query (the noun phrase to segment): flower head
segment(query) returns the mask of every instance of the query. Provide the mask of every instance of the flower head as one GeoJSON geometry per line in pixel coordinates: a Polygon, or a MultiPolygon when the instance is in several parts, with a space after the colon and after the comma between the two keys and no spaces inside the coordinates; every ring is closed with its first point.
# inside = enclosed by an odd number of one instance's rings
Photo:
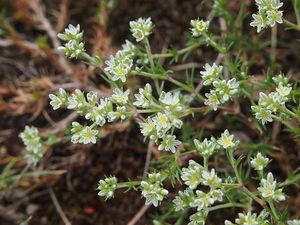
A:
{"type": "Polygon", "coordinates": [[[41,137],[40,137],[38,129],[36,127],[32,127],[26,126],[25,129],[19,136],[22,140],[26,147],[26,151],[25,158],[26,158],[29,165],[31,165],[35,166],[40,160],[43,156],[43,145],[41,141],[41,137]]]}
{"type": "Polygon", "coordinates": [[[260,153],[257,153],[256,157],[251,160],[251,165],[255,170],[260,171],[264,169],[268,164],[270,162],[269,158],[265,157],[259,152],[260,153]]]}
{"type": "Polygon", "coordinates": [[[124,92],[121,89],[117,88],[113,90],[112,100],[116,102],[118,104],[122,105],[126,105],[128,102],[128,98],[130,91],[129,89],[124,92]]]}
{"type": "Polygon", "coordinates": [[[281,201],[285,200],[285,197],[283,193],[282,194],[282,189],[276,189],[277,185],[276,179],[275,181],[273,175],[273,174],[269,172],[266,179],[264,177],[261,181],[260,186],[258,189],[258,190],[263,198],[268,199],[272,199],[276,201],[281,201]]]}
{"type": "Polygon", "coordinates": [[[134,21],[130,21],[129,26],[130,24],[130,31],[131,31],[133,36],[136,40],[138,42],[142,41],[143,39],[148,37],[151,34],[153,26],[152,23],[151,18],[143,19],[145,18],[139,18],[138,20],[134,21]]]}
{"type": "Polygon", "coordinates": [[[167,135],[162,138],[162,141],[158,148],[159,150],[172,151],[170,152],[175,153],[176,151],[176,147],[182,143],[178,140],[176,140],[176,136],[174,135],[167,135]]]}
{"type": "Polygon", "coordinates": [[[218,79],[219,79],[222,74],[223,68],[223,66],[219,66],[216,64],[214,62],[212,66],[207,63],[206,63],[204,67],[203,66],[204,70],[205,71],[201,71],[200,73],[202,77],[203,81],[203,85],[209,85],[211,84],[218,79]]]}
{"type": "Polygon", "coordinates": [[[117,188],[117,178],[112,176],[110,177],[103,179],[105,180],[100,180],[97,189],[99,190],[98,195],[105,198],[105,200],[106,200],[113,197],[115,189],[117,188]]]}
{"type": "Polygon", "coordinates": [[[187,186],[189,186],[190,189],[196,189],[196,188],[201,182],[201,175],[204,170],[204,168],[199,164],[192,160],[189,160],[189,164],[188,168],[183,168],[181,174],[181,178],[187,186]]]}
{"type": "Polygon", "coordinates": [[[194,37],[198,37],[202,35],[204,33],[208,31],[209,23],[209,21],[205,21],[198,19],[194,19],[196,20],[191,20],[191,22],[190,23],[192,28],[191,29],[193,38],[194,37]]]}
{"type": "Polygon", "coordinates": [[[229,131],[226,129],[219,139],[218,138],[217,143],[225,149],[232,148],[233,148],[238,145],[239,142],[234,140],[234,135],[230,135],[229,131]]]}

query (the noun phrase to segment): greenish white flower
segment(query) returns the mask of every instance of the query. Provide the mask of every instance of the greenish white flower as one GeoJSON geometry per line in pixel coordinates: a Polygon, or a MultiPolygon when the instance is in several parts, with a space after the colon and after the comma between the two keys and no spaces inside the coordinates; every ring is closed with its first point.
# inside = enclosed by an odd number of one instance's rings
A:
{"type": "Polygon", "coordinates": [[[246,213],[248,214],[243,213],[239,213],[238,215],[239,217],[235,222],[240,225],[260,225],[258,221],[257,220],[257,215],[255,213],[253,214],[250,212],[246,213]]]}
{"type": "Polygon", "coordinates": [[[130,90],[129,89],[124,92],[121,89],[117,88],[113,90],[113,95],[111,96],[112,100],[118,104],[122,105],[126,105],[128,102],[128,97],[130,93],[130,90]]]}
{"type": "Polygon", "coordinates": [[[287,221],[288,225],[300,225],[300,220],[293,219],[295,220],[291,220],[287,221]]]}
{"type": "Polygon", "coordinates": [[[126,107],[124,106],[117,106],[116,111],[112,111],[107,114],[107,118],[109,122],[112,122],[118,120],[118,119],[125,120],[127,116],[126,111],[126,107]]]}
{"type": "Polygon", "coordinates": [[[181,111],[183,107],[180,105],[179,92],[166,92],[162,91],[160,95],[159,100],[160,102],[167,106],[166,109],[166,110],[170,110],[181,111]]]}
{"type": "Polygon", "coordinates": [[[258,189],[258,190],[263,198],[268,199],[272,199],[276,201],[281,201],[285,200],[285,196],[282,192],[282,189],[277,189],[277,184],[276,180],[274,180],[273,174],[270,172],[268,172],[266,180],[265,178],[261,179],[260,186],[258,189]]]}
{"type": "Polygon", "coordinates": [[[126,77],[129,73],[130,72],[133,65],[133,60],[129,54],[126,53],[128,52],[122,51],[118,51],[115,56],[109,56],[111,57],[107,60],[105,62],[107,66],[104,70],[109,73],[113,75],[111,79],[114,81],[120,80],[124,83],[126,81],[126,77]]]}
{"type": "Polygon", "coordinates": [[[197,211],[201,211],[201,210],[210,206],[213,204],[214,204],[214,200],[209,194],[205,193],[204,192],[200,190],[196,190],[196,195],[194,199],[190,204],[191,207],[196,207],[197,209],[197,211]]]}
{"type": "Polygon", "coordinates": [[[219,99],[219,97],[216,91],[215,90],[211,90],[210,93],[205,93],[206,98],[204,104],[207,105],[211,106],[215,112],[217,109],[219,104],[220,106],[221,102],[219,99]]]}
{"type": "Polygon", "coordinates": [[[57,35],[59,39],[63,40],[64,41],[77,40],[81,40],[83,36],[83,31],[80,31],[80,27],[79,23],[76,27],[71,24],[69,24],[69,25],[66,29],[65,27],[64,33],[60,33],[57,35]]]}
{"type": "Polygon", "coordinates": [[[134,21],[130,21],[129,25],[130,27],[130,32],[131,30],[133,37],[137,40],[135,41],[139,42],[143,40],[149,36],[151,34],[153,26],[152,23],[151,18],[143,19],[145,18],[139,18],[138,20],[134,21]]]}
{"type": "Polygon", "coordinates": [[[236,147],[239,143],[239,141],[234,140],[234,135],[230,135],[229,131],[226,129],[222,134],[220,138],[217,141],[217,143],[225,149],[232,148],[236,147]]]}
{"type": "Polygon", "coordinates": [[[77,122],[72,122],[72,127],[71,131],[72,135],[71,140],[73,143],[78,143],[87,144],[91,143],[95,144],[96,143],[96,139],[98,134],[98,130],[92,129],[92,127],[88,126],[83,126],[77,122]]]}
{"type": "Polygon", "coordinates": [[[153,173],[148,175],[148,179],[146,181],[142,181],[141,184],[142,195],[145,199],[146,197],[146,205],[151,205],[151,204],[157,207],[164,198],[164,197],[168,195],[168,190],[164,189],[162,186],[162,177],[160,173],[153,173]]]}
{"type": "Polygon", "coordinates": [[[68,96],[68,94],[64,89],[60,88],[57,95],[51,94],[49,94],[49,97],[51,101],[50,102],[51,107],[52,105],[53,110],[56,110],[62,107],[67,107],[68,103],[69,94],[68,96]]]}
{"type": "Polygon", "coordinates": [[[264,16],[263,16],[259,14],[252,14],[253,20],[250,24],[250,26],[255,27],[257,28],[257,32],[259,32],[267,26],[267,22],[264,16]]]}
{"type": "Polygon", "coordinates": [[[211,169],[211,171],[208,171],[204,170],[201,175],[202,179],[201,182],[202,184],[208,186],[212,188],[213,187],[218,187],[222,181],[221,178],[218,177],[215,171],[215,169],[211,169]]]}
{"type": "Polygon", "coordinates": [[[176,147],[182,143],[178,140],[177,140],[175,135],[165,135],[167,136],[163,136],[162,139],[161,143],[158,148],[158,150],[172,151],[170,152],[174,153],[176,152],[176,147]]]}
{"type": "Polygon", "coordinates": [[[217,201],[222,202],[223,200],[224,192],[220,189],[213,189],[211,190],[210,190],[209,194],[214,201],[217,201]]]}
{"type": "Polygon", "coordinates": [[[202,34],[207,32],[209,27],[209,21],[206,21],[198,19],[193,19],[195,20],[191,20],[190,24],[192,28],[191,29],[193,38],[194,37],[198,37],[202,35],[202,34]]]}
{"type": "Polygon", "coordinates": [[[269,26],[272,27],[277,23],[283,23],[282,17],[284,12],[279,10],[279,8],[281,8],[283,4],[280,0],[255,0],[256,4],[258,7],[258,13],[252,15],[253,19],[253,20],[250,24],[251,26],[256,27],[257,27],[257,32],[259,32],[263,29],[269,26]]]}
{"type": "Polygon", "coordinates": [[[25,157],[27,161],[28,164],[31,165],[35,166],[40,160],[43,156],[43,146],[42,141],[37,128],[32,126],[31,127],[27,126],[26,126],[24,130],[19,136],[22,140],[26,148],[26,152],[25,157]]]}
{"type": "Polygon", "coordinates": [[[219,96],[218,98],[222,104],[232,98],[232,96],[238,92],[239,84],[236,80],[235,78],[234,78],[227,81],[228,80],[217,80],[213,82],[214,88],[215,86],[215,91],[218,95],[219,96]]]}
{"type": "Polygon", "coordinates": [[[166,131],[170,129],[171,127],[171,121],[169,119],[168,115],[167,115],[163,113],[159,112],[153,117],[153,121],[155,124],[156,130],[159,131],[165,132],[166,131]]]}
{"type": "Polygon", "coordinates": [[[144,88],[139,88],[139,93],[134,95],[136,99],[133,103],[135,106],[143,108],[147,108],[151,106],[153,100],[151,84],[147,83],[144,88]]]}
{"type": "Polygon", "coordinates": [[[173,202],[175,205],[175,211],[179,211],[184,210],[188,208],[191,202],[194,198],[195,197],[193,191],[191,189],[187,189],[182,192],[183,191],[179,191],[178,194],[173,201],[173,202]]]}
{"type": "Polygon", "coordinates": [[[142,132],[143,136],[147,137],[151,135],[152,134],[154,133],[152,132],[156,132],[155,128],[155,124],[153,120],[151,119],[153,118],[148,117],[145,122],[141,122],[139,123],[141,130],[141,134],[142,132]]]}
{"type": "Polygon", "coordinates": [[[98,195],[105,198],[105,200],[106,200],[113,197],[114,195],[114,191],[116,190],[117,186],[117,178],[113,176],[109,177],[104,179],[105,180],[100,180],[97,189],[99,190],[98,195]]]}
{"type": "Polygon", "coordinates": [[[204,67],[203,66],[204,70],[205,71],[201,71],[200,73],[202,77],[203,81],[203,85],[207,86],[208,85],[212,84],[212,83],[220,78],[222,74],[223,70],[223,66],[219,66],[215,63],[214,62],[212,66],[207,63],[206,63],[204,67]]]}
{"type": "Polygon", "coordinates": [[[189,160],[189,164],[188,168],[183,168],[181,174],[181,178],[188,187],[193,190],[194,189],[198,188],[197,187],[201,182],[201,175],[204,170],[204,168],[199,164],[192,160],[189,160]]]}
{"type": "Polygon", "coordinates": [[[78,109],[83,107],[87,105],[87,102],[83,92],[81,90],[77,89],[76,89],[74,93],[70,96],[68,100],[68,104],[67,108],[70,109],[78,109]]]}
{"type": "Polygon", "coordinates": [[[258,171],[262,171],[268,164],[270,162],[269,158],[268,158],[264,156],[259,152],[260,153],[257,153],[256,157],[252,159],[250,163],[251,163],[251,165],[254,169],[258,171]]]}
{"type": "Polygon", "coordinates": [[[197,212],[193,214],[189,217],[190,221],[188,224],[189,225],[205,225],[206,218],[207,216],[207,212],[201,211],[202,212],[197,212]]]}
{"type": "Polygon", "coordinates": [[[263,125],[268,122],[272,122],[273,120],[272,116],[272,112],[268,109],[265,107],[259,106],[259,105],[257,106],[251,106],[252,111],[255,113],[255,116],[257,120],[261,121],[261,122],[263,125]]]}
{"type": "Polygon", "coordinates": [[[218,147],[215,140],[212,137],[209,141],[206,137],[201,143],[198,139],[194,139],[194,144],[196,148],[197,151],[204,157],[208,157],[212,155],[214,155],[213,154],[217,148],[218,147]]]}

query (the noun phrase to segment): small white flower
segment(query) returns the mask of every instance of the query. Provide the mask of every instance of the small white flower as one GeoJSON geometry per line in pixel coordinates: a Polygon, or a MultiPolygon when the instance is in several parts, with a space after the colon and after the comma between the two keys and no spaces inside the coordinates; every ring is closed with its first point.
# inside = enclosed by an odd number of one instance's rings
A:
{"type": "Polygon", "coordinates": [[[200,73],[202,77],[203,81],[203,86],[204,84],[206,86],[211,84],[215,81],[219,79],[222,74],[223,68],[223,66],[219,66],[216,64],[214,62],[212,66],[207,63],[206,63],[204,67],[203,66],[204,70],[205,71],[201,71],[200,73]]]}
{"type": "Polygon", "coordinates": [[[130,21],[129,25],[130,27],[130,32],[131,30],[133,37],[137,40],[135,41],[139,42],[143,40],[149,36],[151,34],[153,25],[152,24],[151,18],[143,19],[145,18],[139,18],[138,20],[134,21],[130,21]]]}
{"type": "Polygon", "coordinates": [[[291,220],[287,221],[288,225],[300,225],[300,220],[298,220],[294,219],[296,220],[291,220]]]}
{"type": "Polygon", "coordinates": [[[214,200],[209,194],[205,193],[200,190],[196,190],[196,197],[194,199],[190,204],[191,207],[196,207],[198,212],[205,208],[213,204],[214,204],[214,200]]]}
{"type": "Polygon", "coordinates": [[[139,88],[139,93],[134,95],[136,99],[136,100],[133,104],[138,107],[146,108],[150,107],[153,100],[152,93],[152,89],[150,84],[148,83],[147,83],[144,88],[139,88]]]}
{"type": "Polygon", "coordinates": [[[153,121],[155,124],[157,130],[160,131],[166,131],[170,129],[171,127],[171,123],[167,115],[160,112],[159,113],[158,112],[154,118],[153,116],[153,121]]]}
{"type": "Polygon", "coordinates": [[[81,40],[83,36],[83,32],[80,31],[80,27],[79,23],[76,27],[71,24],[69,24],[69,25],[66,29],[65,27],[64,33],[60,33],[57,35],[59,39],[63,40],[64,41],[77,40],[81,40]]]}
{"type": "Polygon", "coordinates": [[[66,107],[68,104],[68,97],[69,97],[67,93],[64,89],[60,88],[58,93],[57,95],[51,94],[49,94],[49,97],[51,101],[50,102],[51,107],[52,105],[53,110],[56,110],[62,107],[66,107]]]}
{"type": "Polygon", "coordinates": [[[268,22],[272,28],[276,23],[282,24],[280,23],[283,23],[282,17],[283,15],[283,11],[275,10],[269,10],[266,12],[267,16],[268,22]]]}
{"type": "Polygon", "coordinates": [[[234,139],[234,135],[230,135],[229,131],[226,129],[219,139],[218,138],[217,143],[221,146],[226,149],[231,148],[232,148],[238,145],[238,141],[235,141],[234,139]]]}
{"type": "Polygon", "coordinates": [[[197,212],[192,215],[189,217],[190,221],[188,224],[189,225],[205,225],[205,224],[207,213],[202,211],[201,212],[197,212]]]}
{"type": "Polygon", "coordinates": [[[266,179],[263,178],[261,181],[260,187],[258,189],[262,197],[268,199],[268,198],[272,199],[276,201],[281,201],[285,200],[285,197],[283,193],[282,194],[282,189],[278,189],[276,190],[277,183],[276,180],[274,180],[273,174],[269,172],[266,179]]]}
{"type": "Polygon", "coordinates": [[[189,160],[189,164],[188,168],[184,168],[182,169],[181,178],[188,187],[193,190],[194,189],[201,183],[201,175],[204,170],[203,167],[194,161],[193,160],[189,160]]]}
{"type": "Polygon", "coordinates": [[[284,98],[289,96],[291,91],[292,91],[292,87],[288,86],[285,86],[281,83],[279,83],[278,88],[277,86],[276,90],[280,96],[284,98]]]}
{"type": "Polygon", "coordinates": [[[201,176],[202,178],[202,184],[210,187],[218,187],[221,182],[222,182],[221,178],[218,177],[214,169],[213,168],[210,172],[205,170],[206,171],[203,171],[201,176]]]}
{"type": "Polygon", "coordinates": [[[105,198],[105,200],[106,200],[113,197],[115,189],[117,188],[117,178],[115,177],[109,177],[102,180],[100,180],[97,189],[99,190],[98,195],[105,198]]]}
{"type": "Polygon", "coordinates": [[[259,120],[260,120],[263,125],[268,122],[272,122],[273,120],[272,116],[272,112],[268,109],[266,107],[256,106],[251,106],[252,111],[254,111],[256,119],[259,120]]]}
{"type": "Polygon", "coordinates": [[[146,181],[142,181],[141,184],[142,195],[145,199],[146,197],[146,205],[151,205],[151,204],[157,207],[162,200],[163,200],[166,195],[168,195],[168,191],[162,187],[161,182],[161,177],[159,173],[155,173],[153,174],[149,174],[148,176],[148,180],[146,181]]]}
{"type": "Polygon", "coordinates": [[[205,93],[206,98],[204,104],[212,107],[214,111],[216,111],[218,107],[219,103],[220,105],[221,103],[219,99],[219,97],[215,90],[211,90],[210,93],[205,93]]]}
{"type": "Polygon", "coordinates": [[[254,169],[258,171],[262,171],[268,164],[270,162],[269,158],[262,156],[261,152],[257,153],[256,157],[252,159],[250,163],[251,163],[251,165],[254,169]]]}
{"type": "Polygon", "coordinates": [[[130,91],[129,89],[124,92],[121,89],[117,88],[113,90],[112,100],[119,104],[124,105],[126,105],[128,102],[128,98],[130,91]]]}
{"type": "Polygon", "coordinates": [[[71,141],[74,143],[78,143],[87,144],[91,143],[95,144],[96,142],[96,136],[98,135],[98,131],[91,128],[92,127],[87,126],[83,126],[81,125],[77,122],[72,122],[72,128],[71,130],[72,134],[71,141]]]}
{"type": "Polygon", "coordinates": [[[205,21],[198,19],[194,19],[196,20],[191,20],[190,24],[192,28],[191,29],[193,38],[194,37],[198,37],[202,35],[204,33],[208,31],[209,23],[209,21],[205,21]]]}
{"type": "Polygon", "coordinates": [[[176,136],[174,135],[167,135],[162,138],[162,141],[158,148],[158,150],[172,151],[170,152],[175,153],[176,151],[176,147],[182,143],[178,140],[176,140],[176,136]]]}
{"type": "Polygon", "coordinates": [[[209,140],[206,137],[201,143],[198,139],[194,139],[194,144],[197,150],[202,156],[207,157],[211,156],[215,151],[217,147],[217,145],[215,141],[213,139],[209,140]]]}
{"type": "Polygon", "coordinates": [[[259,32],[268,25],[267,24],[267,23],[265,19],[262,15],[258,14],[253,14],[252,17],[253,17],[253,21],[250,24],[250,26],[255,27],[257,27],[257,32],[259,32]]]}
{"type": "Polygon", "coordinates": [[[149,116],[146,121],[147,122],[140,122],[139,124],[141,129],[141,133],[146,137],[151,135],[155,130],[155,124],[151,118],[149,116]]]}
{"type": "Polygon", "coordinates": [[[238,219],[237,218],[235,222],[240,225],[260,225],[258,221],[257,220],[257,216],[254,212],[254,214],[251,214],[251,212],[246,213],[248,214],[240,213],[238,214],[239,218],[238,219]]]}
{"type": "Polygon", "coordinates": [[[178,194],[173,201],[173,202],[175,205],[175,211],[178,211],[183,210],[189,207],[190,204],[194,197],[194,194],[192,190],[188,189],[187,189],[182,192],[183,191],[179,191],[178,194]]]}
{"type": "Polygon", "coordinates": [[[212,200],[222,202],[223,200],[224,193],[223,192],[221,189],[212,189],[214,190],[210,190],[209,195],[214,199],[212,200]]]}

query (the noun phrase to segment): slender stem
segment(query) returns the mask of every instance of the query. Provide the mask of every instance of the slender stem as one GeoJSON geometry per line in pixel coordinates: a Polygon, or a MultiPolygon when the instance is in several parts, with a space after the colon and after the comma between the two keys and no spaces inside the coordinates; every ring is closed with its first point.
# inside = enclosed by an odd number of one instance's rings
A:
{"type": "Polygon", "coordinates": [[[244,192],[246,194],[251,198],[253,199],[263,207],[265,206],[265,202],[261,199],[256,196],[256,195],[251,192],[245,187],[242,188],[242,189],[244,192]]]}
{"type": "Polygon", "coordinates": [[[285,19],[283,21],[285,25],[292,29],[296,30],[300,30],[300,27],[298,25],[291,22],[285,19]]]}
{"type": "MultiPolygon", "coordinates": [[[[182,49],[177,51],[176,55],[181,55],[191,51],[194,49],[198,48],[198,47],[204,42],[199,40],[199,41],[193,44],[182,49]]],[[[161,54],[153,54],[153,58],[167,58],[172,57],[175,55],[171,53],[163,53],[161,54]]]]}
{"type": "Polygon", "coordinates": [[[210,211],[214,211],[220,209],[234,207],[239,207],[244,208],[248,207],[242,204],[236,203],[224,203],[226,204],[222,204],[218,205],[208,208],[209,213],[210,211]]]}
{"type": "Polygon", "coordinates": [[[275,219],[278,220],[279,220],[279,216],[278,216],[274,205],[272,200],[269,200],[268,202],[273,215],[274,215],[275,219]]]}
{"type": "Polygon", "coordinates": [[[141,181],[130,181],[126,182],[121,182],[117,184],[117,188],[127,188],[127,187],[140,185],[141,181]]]}

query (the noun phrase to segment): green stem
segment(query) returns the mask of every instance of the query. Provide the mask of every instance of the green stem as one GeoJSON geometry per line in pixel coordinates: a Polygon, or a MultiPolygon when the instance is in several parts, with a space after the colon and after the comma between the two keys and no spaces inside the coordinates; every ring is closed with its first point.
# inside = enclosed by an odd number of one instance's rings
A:
{"type": "Polygon", "coordinates": [[[273,215],[277,221],[278,219],[279,221],[279,216],[277,214],[275,207],[273,203],[273,201],[269,200],[268,202],[273,215]]]}
{"type": "Polygon", "coordinates": [[[245,208],[246,206],[242,204],[236,203],[224,203],[226,204],[222,204],[218,205],[208,208],[209,213],[211,211],[213,211],[226,208],[234,207],[238,207],[245,208]]]}
{"type": "MultiPolygon", "coordinates": [[[[199,40],[199,41],[193,44],[182,49],[177,51],[177,55],[181,55],[191,51],[197,48],[202,44],[203,44],[203,42],[199,40]]],[[[153,54],[153,58],[167,58],[172,57],[175,55],[171,53],[163,53],[161,54],[153,54]]]]}
{"type": "Polygon", "coordinates": [[[300,27],[298,25],[291,22],[285,19],[283,21],[285,25],[289,27],[290,29],[299,30],[300,30],[300,27]]]}

